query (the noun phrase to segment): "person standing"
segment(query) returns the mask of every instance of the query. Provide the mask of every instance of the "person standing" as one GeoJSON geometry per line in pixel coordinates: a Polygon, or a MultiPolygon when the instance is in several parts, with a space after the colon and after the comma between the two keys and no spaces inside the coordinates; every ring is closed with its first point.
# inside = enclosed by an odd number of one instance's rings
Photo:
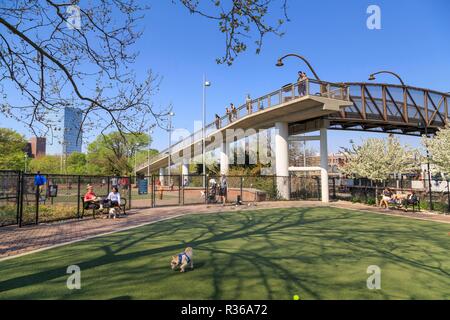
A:
{"type": "Polygon", "coordinates": [[[220,181],[220,183],[219,196],[222,202],[222,205],[225,205],[227,200],[227,187],[228,189],[227,179],[225,174],[222,174],[220,181]]]}
{"type": "Polygon", "coordinates": [[[233,103],[230,103],[231,112],[233,121],[237,120],[238,116],[237,114],[237,110],[234,105],[233,103]]]}
{"type": "Polygon", "coordinates": [[[299,71],[298,74],[298,81],[297,79],[298,85],[298,91],[300,96],[302,96],[306,95],[306,88],[307,82],[306,84],[308,77],[307,79],[306,73],[302,72],[304,71],[299,71]]]}
{"type": "Polygon", "coordinates": [[[247,113],[250,114],[252,113],[252,100],[250,96],[250,94],[248,94],[246,99],[246,103],[247,113]]]}
{"type": "Polygon", "coordinates": [[[232,123],[232,115],[231,111],[227,106],[226,108],[226,114],[228,118],[229,123],[232,123]]]}
{"type": "Polygon", "coordinates": [[[216,129],[220,129],[221,123],[221,119],[219,115],[217,114],[215,114],[215,121],[216,129]]]}
{"type": "Polygon", "coordinates": [[[38,170],[34,178],[34,183],[36,190],[36,196],[40,201],[40,194],[41,194],[43,190],[43,186],[45,185],[47,181],[45,177],[46,176],[41,175],[39,171],[38,170]]]}

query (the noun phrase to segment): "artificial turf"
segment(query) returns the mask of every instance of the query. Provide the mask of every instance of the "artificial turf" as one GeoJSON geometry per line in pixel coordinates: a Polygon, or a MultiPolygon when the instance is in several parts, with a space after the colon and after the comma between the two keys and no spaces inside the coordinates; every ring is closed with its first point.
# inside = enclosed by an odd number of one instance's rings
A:
{"type": "Polygon", "coordinates": [[[104,236],[0,262],[0,299],[291,299],[296,294],[302,299],[450,299],[450,225],[446,224],[341,209],[317,207],[244,211],[186,216],[104,236]],[[182,274],[171,270],[169,265],[171,255],[178,254],[186,245],[194,248],[194,270],[182,274]],[[81,290],[68,290],[66,286],[68,265],[78,265],[81,269],[81,290]],[[381,290],[369,290],[365,283],[369,276],[366,272],[369,264],[381,267],[381,290]]]}

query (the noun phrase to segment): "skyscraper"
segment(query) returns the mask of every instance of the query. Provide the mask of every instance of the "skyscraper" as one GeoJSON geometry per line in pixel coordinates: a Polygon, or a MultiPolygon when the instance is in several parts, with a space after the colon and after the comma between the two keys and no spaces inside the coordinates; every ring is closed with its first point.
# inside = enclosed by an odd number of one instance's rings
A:
{"type": "Polygon", "coordinates": [[[82,152],[82,133],[81,129],[82,117],[82,113],[80,109],[71,107],[65,107],[64,109],[63,122],[64,126],[62,143],[63,153],[67,155],[76,152],[82,152]]]}

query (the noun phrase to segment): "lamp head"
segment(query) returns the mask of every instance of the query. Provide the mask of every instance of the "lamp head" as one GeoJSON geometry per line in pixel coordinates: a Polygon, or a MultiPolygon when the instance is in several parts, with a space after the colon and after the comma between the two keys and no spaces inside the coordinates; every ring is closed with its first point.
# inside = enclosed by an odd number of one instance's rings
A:
{"type": "Polygon", "coordinates": [[[371,81],[372,81],[376,79],[374,75],[375,74],[372,74],[370,75],[368,80],[371,81]]]}
{"type": "Polygon", "coordinates": [[[277,63],[276,64],[277,67],[281,67],[285,65],[284,64],[281,59],[278,59],[277,63]]]}
{"type": "Polygon", "coordinates": [[[207,81],[205,81],[204,86],[207,87],[211,86],[211,82],[207,81]]]}
{"type": "Polygon", "coordinates": [[[170,116],[174,116],[176,114],[174,112],[170,112],[169,114],[170,116]]]}

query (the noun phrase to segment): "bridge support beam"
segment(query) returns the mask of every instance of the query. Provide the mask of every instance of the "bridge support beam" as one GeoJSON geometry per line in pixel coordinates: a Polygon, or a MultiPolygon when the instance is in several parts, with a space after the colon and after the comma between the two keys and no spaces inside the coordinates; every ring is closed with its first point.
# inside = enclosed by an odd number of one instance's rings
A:
{"type": "Polygon", "coordinates": [[[290,196],[289,191],[289,169],[288,146],[288,139],[289,135],[288,130],[288,122],[276,122],[275,125],[276,132],[275,133],[275,155],[277,182],[277,188],[279,196],[285,200],[289,200],[290,196]]]}
{"type": "Polygon", "coordinates": [[[229,146],[226,141],[224,141],[221,143],[220,154],[220,171],[221,175],[223,174],[227,175],[228,173],[229,167],[229,163],[228,150],[229,146]]]}
{"type": "Polygon", "coordinates": [[[321,194],[322,202],[327,203],[329,202],[329,192],[328,169],[328,154],[327,133],[327,129],[328,128],[324,127],[320,129],[320,166],[323,170],[321,172],[321,194]]]}

